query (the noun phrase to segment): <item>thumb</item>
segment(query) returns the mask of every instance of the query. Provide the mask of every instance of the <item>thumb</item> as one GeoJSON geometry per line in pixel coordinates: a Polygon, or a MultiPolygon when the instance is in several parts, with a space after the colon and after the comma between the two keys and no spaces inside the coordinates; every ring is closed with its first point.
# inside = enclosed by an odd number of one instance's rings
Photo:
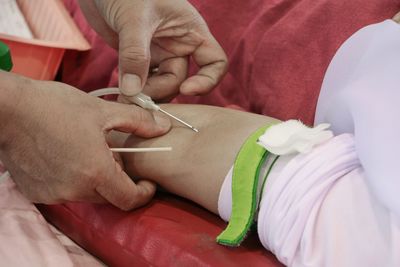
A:
{"type": "Polygon", "coordinates": [[[126,23],[119,33],[119,60],[120,82],[120,89],[123,94],[129,96],[135,95],[141,92],[147,79],[151,56],[150,53],[151,36],[152,34],[150,29],[151,27],[144,22],[139,23],[126,23]]]}
{"type": "Polygon", "coordinates": [[[142,137],[152,137],[159,136],[168,132],[171,127],[171,121],[165,116],[157,112],[153,113],[144,109],[134,105],[122,104],[114,102],[104,102],[103,110],[104,110],[106,118],[104,128],[105,131],[116,130],[136,135],[142,137]]]}
{"type": "MultiPolygon", "coordinates": [[[[147,1],[111,0],[105,1],[95,1],[96,7],[109,26],[118,36],[119,67],[120,75],[120,87],[123,94],[130,96],[137,94],[141,91],[147,79],[148,71],[150,63],[150,45],[154,27],[152,27],[151,22],[154,18],[148,5],[153,5],[147,1]]],[[[90,5],[86,3],[82,5],[89,15],[93,18],[93,8],[89,9],[90,5]]],[[[100,22],[96,20],[96,28],[103,30],[105,27],[99,27],[100,22]]]]}

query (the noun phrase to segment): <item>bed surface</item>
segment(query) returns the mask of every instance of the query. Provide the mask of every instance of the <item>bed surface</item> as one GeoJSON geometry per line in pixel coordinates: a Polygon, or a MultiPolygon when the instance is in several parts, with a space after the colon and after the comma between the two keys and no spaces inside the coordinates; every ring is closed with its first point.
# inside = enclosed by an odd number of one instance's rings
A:
{"type": "Polygon", "coordinates": [[[147,206],[132,212],[122,212],[109,205],[71,204],[52,206],[38,205],[39,210],[46,215],[48,220],[76,242],[111,266],[261,266],[268,267],[282,266],[271,253],[267,253],[258,241],[256,234],[251,234],[241,247],[235,248],[224,247],[216,244],[215,238],[224,228],[225,224],[221,219],[193,203],[165,193],[158,193],[156,198],[147,206]]]}

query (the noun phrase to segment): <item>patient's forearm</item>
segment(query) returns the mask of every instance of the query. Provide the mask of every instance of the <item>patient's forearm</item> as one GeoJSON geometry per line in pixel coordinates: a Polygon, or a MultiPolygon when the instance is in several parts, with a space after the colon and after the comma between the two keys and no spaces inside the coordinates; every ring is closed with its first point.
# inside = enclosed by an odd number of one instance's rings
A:
{"type": "Polygon", "coordinates": [[[191,123],[201,131],[197,133],[179,124],[175,124],[171,131],[164,136],[150,139],[142,139],[131,135],[125,142],[125,147],[149,147],[172,146],[173,152],[134,153],[122,155],[126,170],[131,177],[138,177],[152,180],[170,192],[192,200],[217,214],[217,204],[219,192],[224,178],[229,170],[241,145],[250,134],[261,126],[274,121],[273,119],[264,116],[227,109],[208,106],[194,105],[163,105],[164,109],[191,123]]]}

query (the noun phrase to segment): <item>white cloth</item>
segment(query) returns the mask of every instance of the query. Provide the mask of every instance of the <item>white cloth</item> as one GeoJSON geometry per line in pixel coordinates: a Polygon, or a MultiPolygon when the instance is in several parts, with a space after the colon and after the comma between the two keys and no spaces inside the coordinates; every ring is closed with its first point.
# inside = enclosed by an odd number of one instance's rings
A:
{"type": "Polygon", "coordinates": [[[400,25],[390,19],[381,23],[368,26],[357,32],[342,45],[331,62],[324,79],[317,106],[315,121],[316,125],[323,122],[330,123],[334,134],[349,133],[355,133],[355,143],[358,156],[365,170],[367,181],[371,191],[381,203],[400,217],[400,199],[399,195],[400,179],[398,166],[400,162],[398,156],[400,149],[400,126],[398,122],[400,113],[400,74],[399,70],[400,54],[400,25]]]}

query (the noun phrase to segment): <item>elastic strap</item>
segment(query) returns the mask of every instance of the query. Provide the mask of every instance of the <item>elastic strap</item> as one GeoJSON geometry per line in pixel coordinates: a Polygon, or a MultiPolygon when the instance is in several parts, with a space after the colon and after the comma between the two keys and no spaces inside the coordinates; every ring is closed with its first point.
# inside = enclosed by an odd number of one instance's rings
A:
{"type": "Polygon", "coordinates": [[[236,158],[234,165],[232,177],[232,213],[227,227],[216,239],[219,244],[230,246],[239,246],[240,244],[245,238],[253,222],[257,207],[257,190],[260,171],[269,154],[267,150],[256,143],[258,139],[270,126],[270,124],[259,129],[248,138],[242,146],[236,158]]]}

